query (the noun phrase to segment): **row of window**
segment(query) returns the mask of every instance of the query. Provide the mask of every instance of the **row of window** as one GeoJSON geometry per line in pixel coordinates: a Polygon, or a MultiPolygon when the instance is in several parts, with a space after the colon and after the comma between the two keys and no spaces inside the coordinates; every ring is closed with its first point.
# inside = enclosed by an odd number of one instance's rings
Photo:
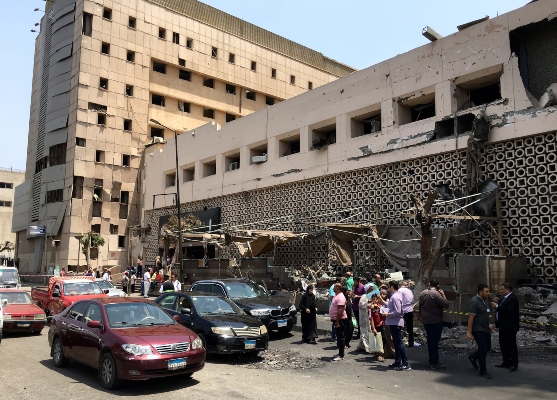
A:
{"type": "Polygon", "coordinates": [[[0,201],[0,207],[12,207],[12,202],[10,201],[0,201]]]}
{"type": "Polygon", "coordinates": [[[5,182],[0,182],[0,188],[14,189],[13,188],[13,183],[5,182]]]}

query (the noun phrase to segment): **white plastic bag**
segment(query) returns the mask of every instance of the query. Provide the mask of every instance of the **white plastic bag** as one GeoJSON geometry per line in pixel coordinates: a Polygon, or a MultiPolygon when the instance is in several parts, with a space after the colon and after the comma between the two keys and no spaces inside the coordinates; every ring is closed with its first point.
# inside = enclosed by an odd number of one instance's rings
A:
{"type": "Polygon", "coordinates": [[[381,353],[381,355],[384,351],[383,345],[382,336],[380,332],[377,332],[377,335],[370,331],[368,338],[369,348],[369,352],[372,353],[381,353]]]}

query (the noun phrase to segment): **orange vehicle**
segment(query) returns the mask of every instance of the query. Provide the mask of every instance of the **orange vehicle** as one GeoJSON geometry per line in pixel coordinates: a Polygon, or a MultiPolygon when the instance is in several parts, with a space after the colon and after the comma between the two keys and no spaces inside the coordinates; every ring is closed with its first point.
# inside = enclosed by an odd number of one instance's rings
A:
{"type": "Polygon", "coordinates": [[[95,277],[85,276],[67,276],[50,278],[48,287],[38,287],[32,288],[31,295],[33,301],[44,310],[47,315],[54,315],[58,314],[75,302],[81,300],[107,296],[106,291],[103,291],[95,281],[95,277]]]}

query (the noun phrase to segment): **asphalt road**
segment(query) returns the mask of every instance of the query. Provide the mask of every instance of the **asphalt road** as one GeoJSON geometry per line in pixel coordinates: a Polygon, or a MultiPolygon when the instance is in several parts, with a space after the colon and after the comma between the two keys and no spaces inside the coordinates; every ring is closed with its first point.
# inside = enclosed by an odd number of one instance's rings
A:
{"type": "MultiPolygon", "coordinates": [[[[297,357],[313,359],[320,368],[269,370],[265,368],[278,368],[290,365],[279,361],[273,365],[240,365],[243,359],[224,357],[210,357],[205,368],[190,379],[175,377],[125,384],[118,391],[108,392],[102,389],[93,369],[72,362],[66,369],[57,369],[52,365],[45,328],[41,336],[7,335],[0,345],[0,399],[106,399],[131,396],[148,399],[244,399],[331,398],[422,399],[440,398],[449,399],[555,399],[557,395],[557,356],[528,354],[528,362],[520,365],[519,371],[513,373],[495,368],[489,369],[496,379],[489,381],[479,378],[467,360],[456,354],[442,356],[449,369],[442,371],[427,370],[427,355],[424,347],[409,349],[412,371],[397,372],[387,369],[388,363],[379,363],[371,356],[350,351],[342,362],[330,362],[331,357],[336,354],[334,343],[326,338],[316,345],[301,344],[300,332],[279,336],[273,334],[270,348],[292,356],[292,351],[300,353],[297,357]]],[[[488,366],[499,362],[498,354],[490,354],[488,366]]]]}

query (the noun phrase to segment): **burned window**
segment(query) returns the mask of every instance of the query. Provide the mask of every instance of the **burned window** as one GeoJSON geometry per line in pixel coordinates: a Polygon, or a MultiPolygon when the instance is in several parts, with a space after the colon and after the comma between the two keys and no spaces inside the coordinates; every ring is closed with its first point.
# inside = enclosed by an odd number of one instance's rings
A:
{"type": "Polygon", "coordinates": [[[127,61],[130,62],[135,62],[135,52],[133,51],[128,50],[127,53],[127,61]]]}
{"type": "Polygon", "coordinates": [[[125,248],[126,246],[126,236],[124,236],[120,235],[119,237],[118,235],[118,247],[121,248],[125,248]]]}
{"type": "Polygon", "coordinates": [[[403,96],[397,99],[395,104],[398,108],[398,124],[401,126],[406,124],[423,120],[430,118],[435,117],[436,113],[435,96],[435,92],[426,92],[426,93],[419,91],[420,92],[415,92],[409,95],[403,96]]]}
{"type": "Polygon", "coordinates": [[[51,190],[46,192],[46,203],[48,204],[52,203],[61,202],[63,201],[63,189],[57,189],[55,190],[51,190]]]}
{"type": "Polygon", "coordinates": [[[161,39],[166,39],[166,29],[162,28],[159,28],[158,38],[159,37],[161,39]]]}
{"type": "Polygon", "coordinates": [[[159,62],[153,62],[153,69],[154,71],[159,73],[166,74],[166,64],[159,62]]]}
{"type": "Polygon", "coordinates": [[[276,79],[277,74],[277,70],[274,68],[272,68],[271,71],[271,78],[276,79]]]}
{"type": "Polygon", "coordinates": [[[191,81],[191,72],[186,70],[179,70],[179,79],[185,80],[187,81],[191,81]]]}
{"type": "Polygon", "coordinates": [[[164,138],[164,133],[163,129],[159,128],[151,127],[151,136],[152,138],[157,137],[164,138]]]}
{"type": "Polygon", "coordinates": [[[207,118],[214,119],[215,111],[212,109],[204,109],[203,113],[203,117],[207,118]]]}
{"type": "Polygon", "coordinates": [[[85,12],[83,14],[83,20],[82,33],[84,36],[88,36],[91,37],[92,35],[92,27],[93,15],[89,13],[85,12]]]}
{"type": "Polygon", "coordinates": [[[100,78],[99,85],[100,88],[104,90],[108,90],[108,79],[106,78],[100,78]]]}
{"type": "Polygon", "coordinates": [[[155,94],[152,94],[152,104],[164,107],[165,105],[165,100],[164,96],[159,95],[155,94]]]}
{"type": "Polygon", "coordinates": [[[124,119],[123,122],[123,130],[128,131],[132,131],[132,120],[130,119],[124,119]]]}
{"type": "Polygon", "coordinates": [[[183,112],[190,113],[191,111],[191,104],[187,102],[178,102],[178,106],[179,110],[183,112]]]}
{"type": "Polygon", "coordinates": [[[110,44],[105,42],[102,42],[101,47],[101,53],[104,54],[108,55],[110,51],[110,44]]]}
{"type": "Polygon", "coordinates": [[[83,138],[76,137],[76,146],[81,147],[86,147],[86,140],[87,139],[83,138]]]}
{"type": "Polygon", "coordinates": [[[246,98],[253,101],[256,101],[256,93],[252,91],[248,90],[246,90],[246,98]]]}
{"type": "Polygon", "coordinates": [[[186,48],[191,49],[193,48],[193,39],[189,38],[187,38],[186,41],[186,48]]]}
{"type": "Polygon", "coordinates": [[[209,78],[205,78],[203,82],[203,86],[211,88],[214,88],[214,79],[209,78]]]}
{"type": "Polygon", "coordinates": [[[105,161],[105,152],[101,150],[96,150],[95,155],[95,162],[100,163],[104,163],[105,161]]]}
{"type": "Polygon", "coordinates": [[[112,18],[112,10],[106,7],[104,7],[103,10],[103,18],[109,20],[113,19],[112,18]]]}
{"type": "Polygon", "coordinates": [[[212,47],[211,52],[211,57],[216,58],[218,57],[218,49],[216,47],[212,47]]]}
{"type": "Polygon", "coordinates": [[[172,42],[176,44],[179,44],[180,40],[180,36],[179,33],[173,32],[172,38],[172,42]]]}
{"type": "Polygon", "coordinates": [[[270,96],[266,96],[266,105],[271,106],[275,104],[275,100],[274,98],[270,96]]]}
{"type": "Polygon", "coordinates": [[[120,203],[123,204],[128,204],[129,202],[129,191],[121,191],[120,196],[120,203]]]}
{"type": "Polygon", "coordinates": [[[129,97],[133,97],[134,93],[134,86],[130,85],[126,85],[125,88],[125,95],[129,97]]]}
{"type": "Polygon", "coordinates": [[[106,114],[102,113],[98,113],[97,116],[97,124],[100,125],[106,126],[106,114]]]}
{"type": "Polygon", "coordinates": [[[109,231],[110,234],[115,234],[117,235],[119,231],[119,226],[116,224],[110,224],[109,231]]]}
{"type": "Polygon", "coordinates": [[[122,166],[127,167],[129,167],[130,166],[131,156],[126,154],[123,154],[122,157],[122,166]]]}
{"type": "Polygon", "coordinates": [[[72,198],[81,199],[83,199],[83,193],[84,177],[80,176],[74,176],[73,179],[72,198]]]}
{"type": "Polygon", "coordinates": [[[229,53],[229,61],[228,59],[229,63],[235,64],[233,63],[235,63],[235,54],[233,53],[229,53]]]}
{"type": "Polygon", "coordinates": [[[53,166],[62,165],[66,163],[66,155],[67,145],[66,143],[63,143],[49,147],[49,162],[50,166],[53,166]]]}
{"type": "Polygon", "coordinates": [[[236,86],[228,84],[226,84],[226,89],[225,87],[226,93],[227,93],[235,95],[236,93],[236,86]]]}
{"type": "Polygon", "coordinates": [[[226,113],[226,121],[227,123],[230,122],[234,121],[236,118],[236,116],[232,114],[226,113]]]}
{"type": "Polygon", "coordinates": [[[136,18],[130,16],[128,20],[128,27],[134,29],[136,28],[136,18]]]}
{"type": "Polygon", "coordinates": [[[257,63],[255,61],[251,61],[251,71],[255,71],[254,72],[256,71],[257,63]]]}
{"type": "Polygon", "coordinates": [[[95,103],[89,102],[88,105],[88,109],[92,111],[102,113],[106,113],[107,111],[107,106],[102,105],[95,103]]]}
{"type": "Polygon", "coordinates": [[[184,59],[180,58],[178,58],[178,62],[179,66],[184,67],[186,66],[186,61],[184,59]]]}
{"type": "Polygon", "coordinates": [[[91,232],[100,234],[101,232],[101,225],[99,224],[94,224],[92,225],[91,226],[91,232]]]}

